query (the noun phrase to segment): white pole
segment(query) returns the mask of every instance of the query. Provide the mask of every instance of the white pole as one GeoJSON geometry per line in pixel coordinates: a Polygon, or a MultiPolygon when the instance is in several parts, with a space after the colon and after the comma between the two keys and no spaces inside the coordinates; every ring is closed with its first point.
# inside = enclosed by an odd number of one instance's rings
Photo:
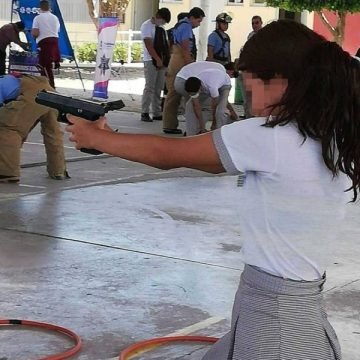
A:
{"type": "MultiPolygon", "coordinates": [[[[207,0],[201,0],[200,2],[196,1],[197,4],[192,6],[197,6],[201,7],[204,11],[206,16],[201,24],[197,33],[198,53],[197,60],[205,60],[207,56],[207,40],[208,36],[215,28],[215,24],[214,20],[218,14],[224,11],[224,1],[219,0],[215,1],[207,0]]],[[[192,2],[195,3],[195,1],[192,2]]]]}

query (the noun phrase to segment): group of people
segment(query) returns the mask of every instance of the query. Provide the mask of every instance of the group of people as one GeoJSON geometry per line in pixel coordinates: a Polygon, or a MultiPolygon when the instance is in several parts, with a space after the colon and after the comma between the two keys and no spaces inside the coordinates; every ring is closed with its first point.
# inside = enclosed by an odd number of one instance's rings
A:
{"type": "MultiPolygon", "coordinates": [[[[159,120],[163,120],[163,132],[167,134],[182,134],[182,130],[178,128],[178,115],[180,103],[183,98],[185,106],[186,135],[196,135],[207,131],[206,123],[208,119],[203,113],[203,109],[208,109],[211,115],[211,123],[210,130],[213,130],[238,119],[236,112],[228,101],[228,97],[231,87],[230,76],[234,75],[235,65],[231,58],[230,39],[227,31],[232,19],[228,13],[220,13],[215,20],[215,29],[208,37],[206,61],[197,61],[197,54],[196,41],[193,29],[199,26],[206,14],[200,7],[194,7],[187,13],[179,13],[176,25],[166,33],[163,26],[171,20],[170,11],[166,8],[159,9],[153,17],[142,24],[141,33],[144,44],[144,63],[145,85],[142,98],[142,107],[141,120],[148,122],[159,120]],[[162,108],[161,95],[165,87],[166,97],[162,108]],[[149,113],[152,109],[152,119],[149,113]]],[[[253,16],[252,21],[253,31],[248,35],[249,40],[262,26],[262,20],[260,16],[253,16]]]]}
{"type": "Polygon", "coordinates": [[[6,183],[18,182],[20,178],[20,156],[21,148],[31,130],[40,122],[47,159],[47,171],[51,179],[62,180],[69,177],[66,168],[63,140],[63,132],[57,120],[57,111],[35,103],[36,94],[42,90],[54,91],[55,87],[53,69],[60,66],[60,54],[58,42],[58,36],[60,25],[58,18],[51,13],[50,5],[48,0],[39,0],[40,13],[34,18],[31,34],[36,40],[39,56],[39,63],[42,76],[35,76],[19,74],[6,74],[6,48],[12,42],[17,44],[25,50],[29,50],[29,44],[20,40],[20,32],[26,29],[22,22],[7,24],[0,28],[0,182],[6,183]]]}

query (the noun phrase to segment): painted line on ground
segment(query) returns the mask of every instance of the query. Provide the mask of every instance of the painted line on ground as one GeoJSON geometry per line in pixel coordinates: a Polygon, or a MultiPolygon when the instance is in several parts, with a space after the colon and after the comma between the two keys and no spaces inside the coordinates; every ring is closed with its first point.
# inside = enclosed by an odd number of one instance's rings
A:
{"type": "MultiPolygon", "coordinates": [[[[44,146],[44,144],[42,143],[26,142],[25,143],[25,144],[32,145],[44,146]]],[[[69,146],[63,145],[64,148],[72,149],[77,150],[74,146],[69,146]]]]}

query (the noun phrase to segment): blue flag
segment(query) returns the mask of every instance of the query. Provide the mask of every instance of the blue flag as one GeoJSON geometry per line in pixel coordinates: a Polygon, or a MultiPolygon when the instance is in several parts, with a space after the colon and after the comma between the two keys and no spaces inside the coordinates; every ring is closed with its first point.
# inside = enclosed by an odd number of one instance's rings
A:
{"type": "MultiPolygon", "coordinates": [[[[25,33],[28,41],[31,46],[31,51],[37,51],[37,46],[35,40],[31,35],[32,24],[34,17],[38,14],[39,6],[39,0],[13,0],[13,8],[25,25],[25,33]]],[[[52,13],[58,17],[60,23],[59,42],[61,57],[71,60],[75,58],[74,54],[65,26],[59,6],[56,0],[49,0],[50,5],[51,7],[52,13]]]]}

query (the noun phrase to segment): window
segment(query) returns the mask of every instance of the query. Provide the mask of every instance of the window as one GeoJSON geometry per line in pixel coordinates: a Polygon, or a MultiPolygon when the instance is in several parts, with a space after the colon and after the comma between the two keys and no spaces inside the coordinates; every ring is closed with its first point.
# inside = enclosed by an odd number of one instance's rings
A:
{"type": "Polygon", "coordinates": [[[267,0],[253,0],[253,5],[265,5],[266,1],[267,0]]]}
{"type": "Polygon", "coordinates": [[[243,0],[228,0],[228,4],[230,5],[233,4],[243,4],[243,0]]]}

